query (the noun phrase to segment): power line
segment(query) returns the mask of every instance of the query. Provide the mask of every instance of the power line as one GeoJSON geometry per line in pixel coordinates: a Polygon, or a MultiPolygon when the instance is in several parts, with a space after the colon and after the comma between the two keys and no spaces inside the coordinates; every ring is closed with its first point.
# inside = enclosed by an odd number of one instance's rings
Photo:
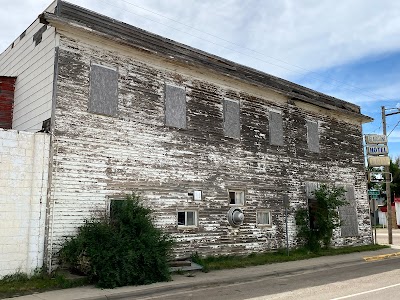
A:
{"type": "Polygon", "coordinates": [[[400,123],[400,119],[397,123],[387,136],[389,137],[390,135],[399,124],[400,123]]]}
{"type": "MultiPolygon", "coordinates": [[[[305,68],[265,54],[238,44],[218,36],[199,29],[193,26],[189,25],[146,8],[125,0],[120,0],[120,1],[143,10],[171,21],[212,37],[223,41],[235,46],[252,52],[257,54],[277,61],[287,65],[301,70],[310,73],[307,75],[314,74],[317,76],[311,76],[311,77],[320,81],[325,82],[333,86],[339,86],[339,84],[346,85],[352,89],[346,88],[355,94],[354,90],[363,91],[363,89],[336,79],[331,76],[322,75],[317,72],[309,70],[305,68]],[[334,85],[326,80],[326,78],[330,79],[338,84],[334,85]]],[[[199,39],[206,41],[215,45],[251,58],[259,60],[263,62],[286,70],[295,72],[303,75],[303,73],[299,71],[287,68],[259,58],[247,54],[228,47],[224,46],[182,30],[149,18],[138,14],[131,11],[127,10],[129,12],[146,19],[159,24],[184,33],[199,39]]],[[[378,94],[369,92],[368,94],[362,92],[358,94],[360,94],[373,99],[380,98],[386,98],[378,94]]],[[[107,1],[103,0],[106,4],[114,7],[121,8],[111,4],[107,1]]]]}

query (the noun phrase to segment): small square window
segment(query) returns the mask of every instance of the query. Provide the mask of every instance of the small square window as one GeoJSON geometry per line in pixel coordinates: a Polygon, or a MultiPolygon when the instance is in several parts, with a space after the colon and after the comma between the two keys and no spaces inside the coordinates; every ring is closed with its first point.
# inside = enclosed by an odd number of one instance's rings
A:
{"type": "Polygon", "coordinates": [[[244,191],[231,191],[230,189],[229,194],[229,204],[234,205],[244,205],[244,191]]]}
{"type": "Polygon", "coordinates": [[[197,225],[197,212],[195,211],[178,211],[177,216],[178,226],[191,226],[193,227],[197,225]]]}
{"type": "Polygon", "coordinates": [[[271,218],[271,212],[267,210],[262,210],[264,211],[257,211],[257,225],[262,226],[270,226],[272,225],[271,218]]]}
{"type": "Polygon", "coordinates": [[[201,201],[202,199],[202,191],[198,190],[197,190],[193,192],[193,196],[195,201],[201,201]]]}

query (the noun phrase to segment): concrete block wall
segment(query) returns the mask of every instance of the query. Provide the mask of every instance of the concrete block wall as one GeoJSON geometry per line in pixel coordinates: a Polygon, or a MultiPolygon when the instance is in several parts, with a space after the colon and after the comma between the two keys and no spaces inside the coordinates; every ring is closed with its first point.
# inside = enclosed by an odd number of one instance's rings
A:
{"type": "Polygon", "coordinates": [[[44,133],[34,133],[0,129],[0,202],[1,206],[0,215],[0,277],[17,272],[31,273],[35,269],[43,265],[47,185],[50,136],[44,133]]]}

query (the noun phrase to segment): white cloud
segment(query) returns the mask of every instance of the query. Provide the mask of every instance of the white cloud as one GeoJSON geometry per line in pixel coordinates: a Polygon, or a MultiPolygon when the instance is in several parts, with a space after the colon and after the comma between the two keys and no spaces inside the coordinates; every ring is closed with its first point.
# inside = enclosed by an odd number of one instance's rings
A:
{"type": "MultiPolygon", "coordinates": [[[[297,1],[293,0],[277,1],[205,0],[201,1],[173,0],[166,1],[158,0],[121,0],[117,1],[105,0],[72,0],[72,2],[123,21],[189,44],[274,74],[286,77],[296,71],[303,72],[305,71],[292,65],[297,65],[307,69],[314,70],[345,63],[368,55],[400,49],[400,40],[395,36],[400,30],[400,2],[396,1],[355,0],[350,2],[346,1],[297,1]],[[140,6],[226,40],[245,47],[256,50],[257,54],[164,18],[138,7],[140,6]],[[244,52],[247,56],[215,45],[215,43],[244,52]],[[198,36],[211,41],[213,45],[193,36],[198,36]],[[289,65],[270,58],[272,57],[287,61],[289,65]],[[265,61],[284,66],[280,69],[265,61]],[[170,27],[178,28],[184,32],[176,31],[170,27]],[[248,56],[260,57],[261,60],[255,59],[248,56]],[[148,19],[156,20],[158,23],[153,22],[148,19]]],[[[44,0],[23,0],[16,2],[10,2],[7,9],[0,14],[0,23],[2,30],[0,34],[0,47],[3,49],[26,28],[49,2],[44,0]]]]}

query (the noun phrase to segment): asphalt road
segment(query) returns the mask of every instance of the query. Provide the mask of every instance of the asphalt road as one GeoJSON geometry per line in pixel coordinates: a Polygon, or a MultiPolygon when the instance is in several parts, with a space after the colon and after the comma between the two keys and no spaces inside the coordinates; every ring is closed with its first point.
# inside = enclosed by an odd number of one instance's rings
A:
{"type": "MultiPolygon", "coordinates": [[[[173,293],[156,294],[142,299],[152,299],[175,300],[185,299],[198,300],[210,300],[215,299],[222,300],[249,299],[253,300],[270,299],[297,299],[317,300],[332,299],[351,299],[351,300],[384,298],[389,299],[400,299],[400,258],[392,258],[390,259],[372,262],[365,262],[315,271],[300,272],[293,274],[282,276],[268,276],[264,278],[250,282],[242,283],[240,281],[229,285],[213,286],[205,286],[194,289],[188,289],[173,293]]],[[[239,268],[231,272],[240,272],[239,268]]]]}

